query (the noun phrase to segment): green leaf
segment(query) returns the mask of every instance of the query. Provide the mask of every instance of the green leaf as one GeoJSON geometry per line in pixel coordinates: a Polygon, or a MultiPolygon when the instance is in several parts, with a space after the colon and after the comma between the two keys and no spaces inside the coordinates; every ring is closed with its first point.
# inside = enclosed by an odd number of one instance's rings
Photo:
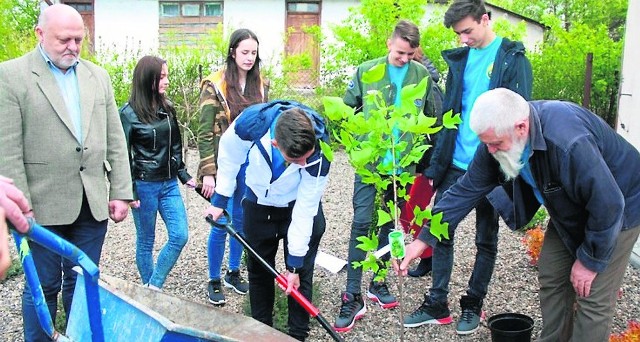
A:
{"type": "Polygon", "coordinates": [[[388,274],[388,268],[384,267],[386,268],[380,268],[379,271],[376,271],[376,274],[374,278],[374,281],[379,282],[384,281],[388,274]]]}
{"type": "Polygon", "coordinates": [[[377,211],[378,216],[378,220],[377,225],[378,227],[383,225],[387,223],[392,221],[390,214],[383,210],[379,209],[377,211]]]}
{"type": "Polygon", "coordinates": [[[365,168],[361,168],[355,171],[362,178],[362,182],[365,184],[374,184],[380,177],[379,175],[365,168]]]}
{"type": "Polygon", "coordinates": [[[436,133],[441,130],[442,126],[435,126],[437,119],[432,117],[430,117],[423,115],[419,115],[416,120],[418,121],[412,126],[407,130],[412,133],[419,134],[432,134],[436,133]]]}
{"type": "Polygon", "coordinates": [[[334,158],[333,152],[331,148],[328,144],[321,140],[319,140],[319,144],[322,152],[326,158],[329,162],[332,162],[334,158]]]}
{"type": "MultiPolygon", "coordinates": [[[[366,184],[371,184],[375,186],[379,181],[383,179],[383,177],[379,174],[375,172],[369,170],[370,172],[370,178],[365,181],[365,178],[363,178],[363,182],[366,184]]],[[[366,173],[361,173],[361,175],[365,174],[366,173]]]]}
{"type": "Polygon", "coordinates": [[[443,115],[443,125],[445,128],[452,129],[456,129],[457,127],[462,121],[459,113],[454,115],[452,115],[452,110],[450,110],[443,115]]]}
{"type": "Polygon", "coordinates": [[[374,83],[380,81],[384,76],[385,75],[386,63],[381,63],[383,64],[378,64],[363,73],[361,81],[363,82],[361,83],[367,84],[374,83]]]}
{"type": "Polygon", "coordinates": [[[334,134],[336,138],[345,148],[348,151],[356,147],[360,143],[346,130],[340,130],[339,133],[334,134]]]}
{"type": "Polygon", "coordinates": [[[435,215],[432,215],[431,225],[430,230],[431,234],[435,236],[438,240],[442,241],[442,238],[449,239],[448,228],[449,224],[441,221],[442,219],[443,213],[441,212],[435,215]]]}
{"type": "Polygon", "coordinates": [[[365,134],[370,132],[370,126],[365,118],[363,113],[358,113],[350,117],[349,117],[347,121],[343,123],[344,129],[355,135],[365,134]]]}
{"type": "Polygon", "coordinates": [[[417,123],[417,121],[416,116],[408,116],[410,117],[403,118],[399,120],[396,120],[395,125],[395,127],[399,130],[403,132],[412,132],[417,123]]]}
{"type": "Polygon", "coordinates": [[[420,112],[420,106],[417,104],[423,103],[427,89],[429,78],[425,77],[417,84],[412,84],[404,86],[401,90],[400,99],[401,97],[401,102],[399,110],[403,114],[411,113],[415,115],[420,112]]]}
{"type": "Polygon", "coordinates": [[[413,103],[413,101],[417,99],[421,99],[425,96],[428,84],[429,84],[429,77],[425,77],[417,84],[412,84],[404,86],[401,91],[401,98],[409,100],[413,103]]]}
{"type": "Polygon", "coordinates": [[[355,168],[359,168],[363,167],[368,164],[369,164],[375,154],[374,148],[369,147],[365,147],[359,150],[351,150],[349,153],[350,160],[352,164],[355,168]]]}
{"type": "Polygon", "coordinates": [[[415,206],[413,210],[415,223],[419,226],[423,226],[425,218],[426,219],[431,219],[432,215],[431,214],[431,209],[427,208],[423,210],[418,206],[415,206]]]}
{"type": "Polygon", "coordinates": [[[399,213],[399,211],[394,201],[395,200],[388,200],[386,204],[388,209],[390,213],[397,213],[393,216],[396,217],[397,217],[399,213]]]}
{"type": "Polygon", "coordinates": [[[361,243],[356,246],[356,247],[366,252],[373,251],[377,250],[378,244],[378,239],[376,235],[374,235],[370,238],[366,236],[360,236],[355,239],[361,243]]]}
{"type": "Polygon", "coordinates": [[[393,174],[393,166],[391,162],[380,162],[376,167],[376,171],[381,174],[384,175],[388,175],[393,174]]]}
{"type": "Polygon", "coordinates": [[[378,189],[381,191],[382,191],[388,188],[388,187],[391,183],[391,180],[388,178],[384,178],[380,177],[375,183],[376,189],[378,189]]]}
{"type": "Polygon", "coordinates": [[[403,187],[398,188],[397,190],[397,194],[399,198],[405,198],[407,195],[407,191],[403,184],[403,187]]]}
{"type": "Polygon", "coordinates": [[[360,264],[362,264],[363,272],[371,271],[375,273],[377,273],[380,269],[380,265],[377,260],[373,254],[368,254],[366,259],[360,264]]]}
{"type": "MultiPolygon", "coordinates": [[[[398,177],[397,175],[397,179],[402,187],[403,191],[407,184],[412,183],[415,177],[414,175],[408,172],[402,172],[398,177]]],[[[399,195],[400,197],[400,193],[398,193],[399,195]]]]}
{"type": "Polygon", "coordinates": [[[421,160],[423,156],[425,151],[428,149],[428,145],[420,145],[422,146],[417,146],[415,147],[407,154],[400,160],[400,166],[402,167],[406,167],[412,164],[416,164],[421,160]]]}
{"type": "Polygon", "coordinates": [[[342,98],[338,97],[323,97],[322,101],[325,109],[325,114],[329,120],[333,121],[337,121],[350,116],[354,114],[354,108],[350,107],[343,102],[342,98]]]}
{"type": "Polygon", "coordinates": [[[397,155],[405,151],[409,144],[407,141],[402,140],[402,141],[397,142],[394,148],[397,155]]]}

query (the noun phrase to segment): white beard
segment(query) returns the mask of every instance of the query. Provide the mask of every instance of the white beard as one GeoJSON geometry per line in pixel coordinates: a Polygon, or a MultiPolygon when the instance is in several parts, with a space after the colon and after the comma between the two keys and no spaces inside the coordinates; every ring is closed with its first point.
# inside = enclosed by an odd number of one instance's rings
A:
{"type": "Polygon", "coordinates": [[[507,176],[507,180],[511,180],[516,178],[524,165],[520,160],[526,145],[526,139],[522,139],[521,141],[515,141],[515,140],[510,150],[506,151],[498,151],[493,154],[493,157],[499,162],[502,172],[507,176]]]}

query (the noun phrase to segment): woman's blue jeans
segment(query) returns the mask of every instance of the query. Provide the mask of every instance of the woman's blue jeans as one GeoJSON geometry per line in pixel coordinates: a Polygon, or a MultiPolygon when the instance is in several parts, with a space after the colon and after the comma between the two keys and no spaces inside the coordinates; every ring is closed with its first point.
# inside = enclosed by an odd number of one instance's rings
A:
{"type": "Polygon", "coordinates": [[[135,180],[136,192],[140,201],[140,207],[132,209],[132,212],[137,234],[136,249],[136,262],[143,284],[147,284],[162,288],[168,274],[175,264],[183,248],[188,240],[188,225],[186,212],[179,188],[177,177],[167,181],[150,182],[135,180]],[[157,262],[154,264],[152,253],[155,239],[157,215],[158,211],[165,224],[168,235],[168,240],[161,250],[157,258],[157,262]]]}
{"type": "MultiPolygon", "coordinates": [[[[227,236],[228,235],[225,229],[213,226],[209,234],[208,247],[209,279],[218,281],[221,277],[221,267],[224,255],[227,236]]],[[[236,179],[236,188],[232,197],[229,201],[226,210],[230,213],[234,229],[244,238],[243,219],[243,212],[241,203],[246,190],[245,179],[245,173],[247,164],[246,163],[241,166],[236,179]]],[[[228,270],[233,271],[239,270],[243,249],[242,245],[235,238],[229,238],[228,270]]],[[[226,224],[225,218],[219,218],[218,223],[226,224]]]]}

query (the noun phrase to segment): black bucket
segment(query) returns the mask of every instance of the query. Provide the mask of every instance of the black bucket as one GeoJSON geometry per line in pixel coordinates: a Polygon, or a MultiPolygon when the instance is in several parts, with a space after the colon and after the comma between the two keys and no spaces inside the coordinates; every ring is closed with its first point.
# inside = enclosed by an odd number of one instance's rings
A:
{"type": "Polygon", "coordinates": [[[530,317],[522,314],[514,313],[502,313],[490,317],[488,321],[488,326],[491,332],[491,336],[492,342],[531,342],[531,334],[534,324],[534,320],[530,317]]]}

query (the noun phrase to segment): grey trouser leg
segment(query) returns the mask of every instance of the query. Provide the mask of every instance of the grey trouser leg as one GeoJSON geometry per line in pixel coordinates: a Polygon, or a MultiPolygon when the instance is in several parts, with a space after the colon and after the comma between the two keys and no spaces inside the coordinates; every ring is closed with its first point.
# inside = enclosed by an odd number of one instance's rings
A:
{"type": "Polygon", "coordinates": [[[575,260],[565,247],[555,229],[550,226],[546,233],[539,261],[540,300],[543,320],[543,326],[539,341],[594,341],[601,342],[608,341],[618,292],[622,282],[633,246],[640,232],[640,227],[633,228],[620,233],[608,266],[605,270],[597,275],[591,287],[590,296],[585,298],[577,297],[570,280],[571,269],[575,260]]]}

